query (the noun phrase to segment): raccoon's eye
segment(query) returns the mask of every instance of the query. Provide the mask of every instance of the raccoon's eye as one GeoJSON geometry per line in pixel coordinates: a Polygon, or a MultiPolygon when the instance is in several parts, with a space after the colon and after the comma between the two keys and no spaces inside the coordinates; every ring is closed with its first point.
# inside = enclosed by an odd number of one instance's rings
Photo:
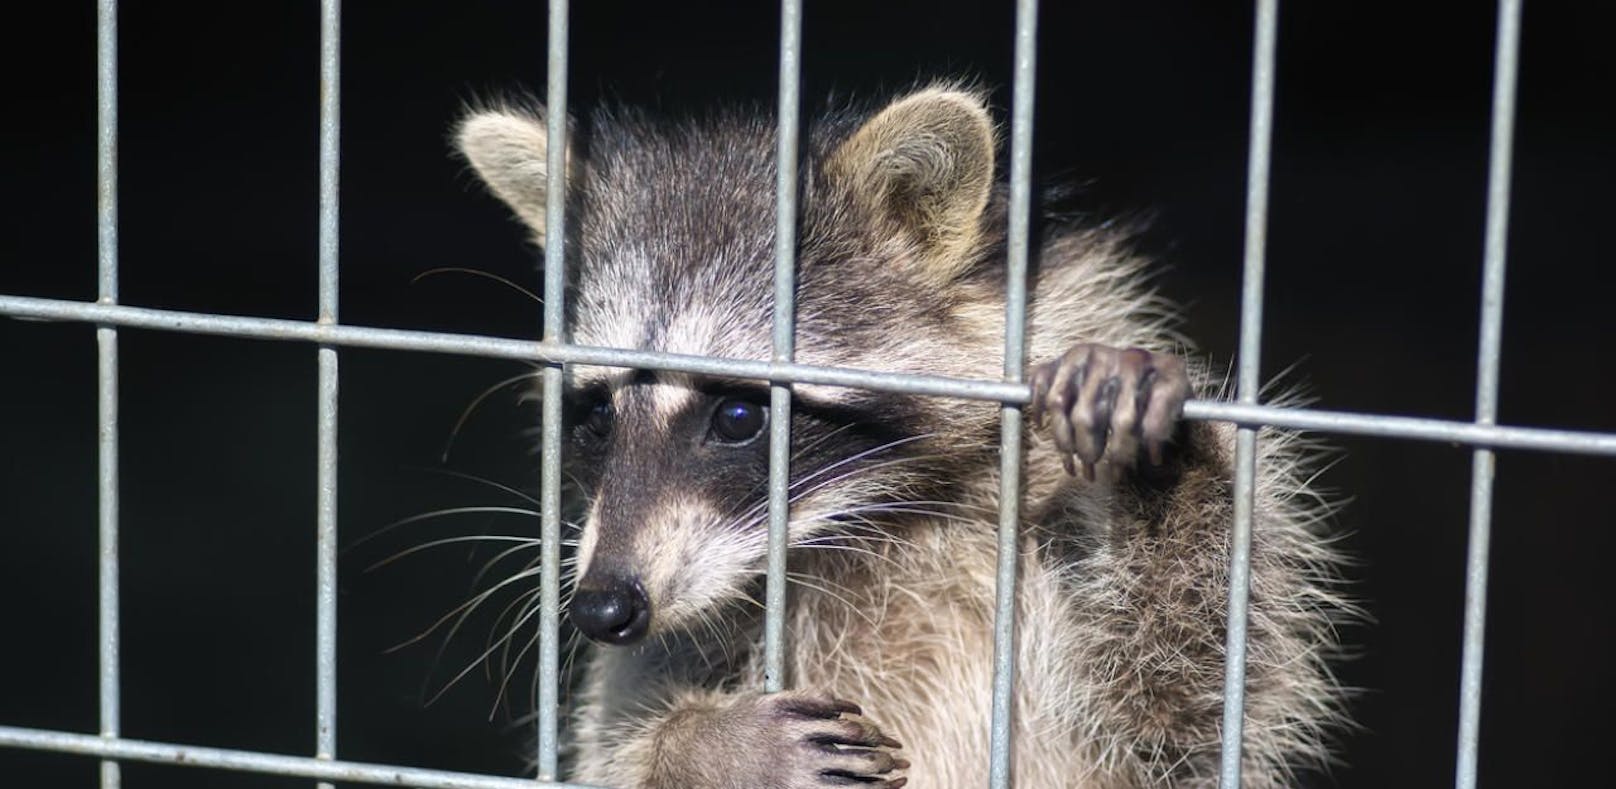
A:
{"type": "Polygon", "coordinates": [[[599,437],[605,437],[610,434],[615,414],[611,401],[601,400],[594,404],[585,419],[584,425],[590,432],[599,437]]]}
{"type": "Polygon", "coordinates": [[[714,413],[712,421],[712,432],[721,441],[735,444],[746,443],[761,433],[766,421],[767,409],[748,400],[732,397],[721,401],[714,413]]]}

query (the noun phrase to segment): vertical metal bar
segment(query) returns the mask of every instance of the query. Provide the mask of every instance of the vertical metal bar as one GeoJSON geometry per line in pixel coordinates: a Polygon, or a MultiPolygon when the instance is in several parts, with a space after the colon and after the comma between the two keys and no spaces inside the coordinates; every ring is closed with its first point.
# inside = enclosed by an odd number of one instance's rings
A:
{"type": "MultiPolygon", "coordinates": [[[[794,273],[797,213],[801,23],[801,0],[781,0],[778,112],[773,337],[772,362],[791,363],[794,351],[794,273]]],[[[786,593],[786,557],[788,544],[791,387],[787,384],[771,385],[769,512],[769,535],[765,611],[765,692],[777,692],[785,687],[784,644],[784,624],[786,593]]]]}
{"type": "MultiPolygon", "coordinates": [[[[317,434],[317,625],[316,758],[334,759],[336,755],[337,661],[337,471],[338,353],[335,346],[323,345],[318,349],[317,434]]],[[[332,326],[338,322],[338,192],[340,157],[340,0],[321,0],[319,241],[319,323],[332,326]]],[[[331,789],[333,784],[319,783],[320,789],[331,789]]]]}
{"type": "MultiPolygon", "coordinates": [[[[1238,402],[1255,405],[1260,389],[1260,363],[1264,274],[1277,28],[1278,0],[1258,0],[1255,22],[1243,282],[1239,349],[1238,402]]],[[[1231,536],[1223,723],[1221,757],[1221,787],[1239,789],[1241,779],[1251,542],[1255,501],[1257,428],[1244,427],[1237,430],[1233,530],[1231,536]]]]}
{"type": "MultiPolygon", "coordinates": [[[[1505,269],[1521,9],[1521,0],[1501,0],[1498,11],[1494,90],[1492,110],[1480,331],[1477,368],[1476,423],[1486,425],[1496,424],[1505,277],[1505,269]]],[[[1473,463],[1461,679],[1460,718],[1455,785],[1460,789],[1476,787],[1479,743],[1491,511],[1495,457],[1491,449],[1477,449],[1473,454],[1473,463]]]]}
{"type": "MultiPolygon", "coordinates": [[[[540,577],[538,729],[538,779],[552,782],[557,776],[559,677],[559,603],[561,488],[562,367],[551,363],[542,371],[541,447],[541,540],[540,577]]],[[[565,253],[565,202],[567,153],[568,0],[549,0],[547,64],[547,164],[543,323],[543,341],[558,344],[564,340],[565,253]]]]}
{"type": "MultiPolygon", "coordinates": [[[[994,669],[990,739],[990,788],[1008,789],[1011,781],[1013,704],[1016,654],[1016,591],[1019,548],[1018,524],[1021,487],[1023,406],[1007,403],[1001,406],[1000,486],[995,618],[994,623],[994,669]]],[[[1007,262],[1004,380],[1017,384],[1024,380],[1026,313],[1026,283],[1030,251],[1031,167],[1036,68],[1037,0],[1018,0],[1017,7],[1014,58],[1010,164],[1010,195],[1007,262]]]]}
{"type": "MultiPolygon", "coordinates": [[[[106,325],[97,328],[98,366],[98,486],[99,694],[100,734],[108,739],[120,736],[120,684],[119,571],[118,356],[117,329],[106,325]]],[[[98,303],[112,305],[118,300],[117,87],[117,0],[99,0],[98,11],[97,63],[98,67],[98,132],[97,155],[98,189],[98,303]]],[[[115,789],[121,785],[121,770],[116,760],[101,761],[101,787],[115,789]]]]}

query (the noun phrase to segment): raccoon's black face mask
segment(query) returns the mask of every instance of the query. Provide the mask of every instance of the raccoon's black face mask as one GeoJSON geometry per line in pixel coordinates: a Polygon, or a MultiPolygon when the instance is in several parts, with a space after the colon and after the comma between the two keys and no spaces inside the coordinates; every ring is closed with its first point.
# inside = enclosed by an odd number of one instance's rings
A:
{"type": "MultiPolygon", "coordinates": [[[[571,390],[567,411],[568,467],[590,502],[579,545],[579,572],[569,616],[586,636],[605,643],[631,644],[657,629],[679,627],[701,619],[715,607],[752,592],[766,552],[769,426],[772,420],[767,389],[756,385],[696,380],[683,375],[619,372],[598,383],[571,390]]],[[[905,499],[890,495],[895,481],[927,461],[915,452],[919,437],[890,431],[882,414],[799,398],[794,405],[790,497],[793,502],[792,538],[805,549],[835,550],[837,536],[872,531],[868,515],[905,499]]]]}
{"type": "MultiPolygon", "coordinates": [[[[797,361],[813,364],[973,376],[998,364],[997,311],[981,270],[999,233],[992,221],[994,129],[979,95],[947,87],[920,90],[876,112],[830,117],[815,127],[805,168],[798,264],[797,361]]],[[[567,467],[587,497],[570,617],[597,642],[632,643],[661,630],[688,626],[755,591],[767,545],[768,388],[757,382],[716,380],[671,373],[580,366],[568,369],[567,467]]],[[[569,322],[574,343],[759,360],[769,358],[772,315],[774,136],[772,120],[750,116],[721,116],[702,122],[660,123],[622,112],[602,112],[568,155],[569,322]]],[[[946,452],[958,475],[963,432],[992,434],[993,407],[798,385],[792,411],[791,509],[794,556],[888,528],[908,504],[936,502],[950,482],[936,459],[946,452]]],[[[547,138],[541,110],[505,108],[471,114],[457,132],[461,149],[482,178],[542,240],[545,226],[547,138]]]]}
{"type": "Polygon", "coordinates": [[[571,620],[586,636],[604,643],[633,643],[657,627],[700,613],[712,591],[704,579],[743,570],[752,558],[745,537],[757,528],[757,517],[749,504],[732,513],[723,512],[722,503],[753,501],[767,478],[767,393],[751,389],[693,388],[642,373],[610,386],[591,386],[576,393],[567,410],[574,415],[568,430],[572,455],[570,462],[591,503],[581,539],[578,580],[570,609],[571,620]]]}

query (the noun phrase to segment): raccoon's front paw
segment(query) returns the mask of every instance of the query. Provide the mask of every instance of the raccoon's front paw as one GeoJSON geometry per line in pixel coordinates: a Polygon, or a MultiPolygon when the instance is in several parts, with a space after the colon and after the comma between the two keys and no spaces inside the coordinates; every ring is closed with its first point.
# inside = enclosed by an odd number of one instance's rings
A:
{"type": "Polygon", "coordinates": [[[1036,367],[1031,375],[1032,397],[1030,405],[1033,422],[1041,428],[1052,414],[1052,434],[1069,474],[1076,474],[1073,458],[1081,462],[1085,477],[1093,480],[1095,465],[1103,461],[1123,469],[1135,465],[1142,446],[1154,464],[1161,464],[1162,446],[1171,436],[1191,391],[1185,365],[1180,357],[1133,348],[1124,350],[1093,344],[1079,344],[1056,359],[1036,367]]]}
{"type": "Polygon", "coordinates": [[[738,765],[738,772],[753,774],[744,784],[749,787],[777,787],[781,789],[805,789],[847,785],[894,789],[908,783],[901,773],[910,763],[892,755],[901,745],[862,717],[858,705],[813,691],[789,691],[743,699],[725,711],[721,725],[727,731],[715,732],[710,746],[731,750],[728,761],[738,765]]]}

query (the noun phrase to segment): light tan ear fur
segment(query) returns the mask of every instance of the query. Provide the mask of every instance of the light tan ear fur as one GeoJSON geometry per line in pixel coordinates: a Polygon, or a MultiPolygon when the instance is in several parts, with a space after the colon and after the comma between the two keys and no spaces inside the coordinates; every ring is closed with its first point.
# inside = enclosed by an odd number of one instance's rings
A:
{"type": "MultiPolygon", "coordinates": [[[[536,112],[505,108],[473,112],[461,121],[455,133],[455,144],[484,182],[535,234],[542,243],[546,225],[548,150],[546,122],[541,109],[536,112]]],[[[575,167],[569,154],[568,169],[575,167]]]]}
{"type": "Polygon", "coordinates": [[[920,251],[919,272],[939,285],[952,281],[971,263],[969,254],[979,239],[983,214],[989,202],[994,182],[995,127],[980,95],[954,86],[928,88],[896,100],[867,122],[832,154],[827,169],[831,179],[845,179],[852,190],[910,236],[920,251]]]}

